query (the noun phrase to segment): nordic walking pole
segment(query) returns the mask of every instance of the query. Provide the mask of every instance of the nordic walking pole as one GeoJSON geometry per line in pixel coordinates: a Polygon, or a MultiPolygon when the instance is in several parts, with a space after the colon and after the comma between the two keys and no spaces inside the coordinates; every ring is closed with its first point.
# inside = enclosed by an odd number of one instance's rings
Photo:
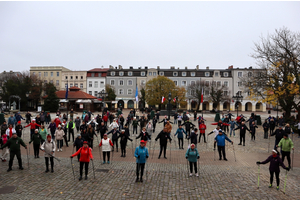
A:
{"type": "MultiPolygon", "coordinates": [[[[154,146],[153,149],[152,158],[153,160],[154,150],[154,146]]],[[[155,147],[156,142],[156,140],[154,145],[155,147]]]]}
{"type": "Polygon", "coordinates": [[[145,166],[145,170],[146,180],[147,182],[147,157],[146,159],[145,166]]]}
{"type": "Polygon", "coordinates": [[[234,146],[232,143],[233,147],[233,149],[235,161],[236,163],[236,159],[234,146]]]}
{"type": "Polygon", "coordinates": [[[188,159],[186,159],[187,161],[187,166],[188,178],[189,176],[189,172],[188,163],[188,159]]]}
{"type": "Polygon", "coordinates": [[[200,161],[200,156],[199,154],[199,159],[197,159],[198,163],[198,168],[199,174],[200,176],[200,163],[199,165],[200,161]]]}
{"type": "Polygon", "coordinates": [[[293,165],[294,155],[294,151],[293,149],[292,157],[292,161],[291,166],[292,164],[291,168],[293,171],[293,165]]]}
{"type": "Polygon", "coordinates": [[[132,148],[132,155],[134,156],[133,144],[133,140],[131,140],[132,148]]]}
{"type": "Polygon", "coordinates": [[[269,153],[270,141],[270,134],[269,136],[268,149],[268,153],[269,153]]]}
{"type": "Polygon", "coordinates": [[[29,170],[29,163],[28,150],[26,148],[27,155],[28,167],[29,170]]]}
{"type": "Polygon", "coordinates": [[[170,142],[170,162],[171,160],[171,140],[170,142]]]}
{"type": "Polygon", "coordinates": [[[92,161],[93,170],[94,180],[95,178],[95,173],[94,166],[93,159],[91,159],[92,161]]]}
{"type": "Polygon", "coordinates": [[[216,149],[214,147],[214,162],[215,160],[215,155],[216,149]]]}
{"type": "Polygon", "coordinates": [[[260,165],[258,165],[258,185],[257,189],[259,189],[259,185],[260,175],[260,165]]]}
{"type": "Polygon", "coordinates": [[[72,157],[70,158],[71,160],[71,164],[74,178],[75,181],[75,175],[72,161],[72,157]]]}
{"type": "Polygon", "coordinates": [[[74,153],[74,145],[73,143],[72,156],[74,153]]]}
{"type": "Polygon", "coordinates": [[[284,193],[285,195],[285,191],[287,179],[287,171],[286,169],[286,173],[284,187],[284,193]]]}

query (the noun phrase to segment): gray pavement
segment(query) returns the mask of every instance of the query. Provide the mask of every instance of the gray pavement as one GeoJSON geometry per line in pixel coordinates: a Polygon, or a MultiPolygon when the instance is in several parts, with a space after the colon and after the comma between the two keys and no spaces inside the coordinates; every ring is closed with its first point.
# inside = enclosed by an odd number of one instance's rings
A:
{"type": "MultiPolygon", "coordinates": [[[[8,162],[0,162],[0,188],[7,186],[16,186],[15,192],[7,194],[0,194],[0,199],[300,199],[299,188],[300,177],[299,144],[300,138],[293,136],[295,147],[294,169],[288,173],[285,195],[283,191],[286,170],[281,169],[280,178],[280,192],[275,187],[268,189],[269,177],[268,164],[260,166],[260,188],[257,190],[258,168],[255,161],[267,159],[268,154],[268,145],[270,141],[270,147],[274,145],[274,137],[269,140],[263,139],[263,133],[260,125],[257,134],[256,141],[250,141],[250,136],[247,132],[246,147],[238,145],[240,133],[236,132],[237,137],[230,137],[234,143],[234,147],[228,143],[226,148],[226,152],[228,161],[219,161],[217,153],[213,151],[213,135],[208,136],[208,143],[201,142],[198,148],[200,155],[199,177],[188,177],[187,161],[184,156],[187,149],[188,141],[184,140],[184,150],[179,150],[176,137],[168,146],[167,153],[167,159],[157,159],[159,150],[159,141],[155,142],[154,138],[162,128],[162,124],[158,124],[157,131],[152,136],[152,141],[147,143],[150,152],[143,183],[135,183],[135,161],[132,148],[136,143],[132,135],[133,143],[128,142],[126,158],[122,158],[120,152],[114,152],[111,164],[102,164],[97,146],[93,150],[96,180],[93,176],[92,166],[90,162],[88,180],[78,181],[79,171],[79,163],[73,158],[76,179],[74,180],[69,156],[72,154],[72,147],[63,147],[63,152],[55,152],[62,162],[55,161],[54,173],[44,173],[45,168],[43,155],[38,159],[34,159],[32,145],[29,157],[30,166],[28,170],[26,151],[22,147],[23,171],[19,170],[16,158],[14,161],[13,170],[7,174],[8,162]],[[235,163],[233,150],[237,158],[235,163]],[[214,153],[216,158],[214,162],[214,153]]],[[[214,129],[213,122],[215,114],[203,114],[207,122],[207,133],[214,129]]],[[[29,137],[29,128],[24,131],[24,140],[28,145],[29,137]]],[[[174,135],[177,126],[173,124],[172,136],[174,135]]],[[[261,113],[262,118],[267,117],[268,114],[261,113]]],[[[250,112],[244,114],[250,117],[250,112]]],[[[94,146],[98,145],[95,139],[94,146]]]]}

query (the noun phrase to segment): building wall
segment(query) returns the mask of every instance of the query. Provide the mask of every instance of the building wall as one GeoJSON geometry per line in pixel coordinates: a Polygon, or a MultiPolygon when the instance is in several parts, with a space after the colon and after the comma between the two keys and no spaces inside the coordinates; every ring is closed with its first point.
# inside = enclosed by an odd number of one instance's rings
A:
{"type": "Polygon", "coordinates": [[[87,81],[86,83],[87,75],[86,77],[87,73],[86,71],[62,71],[62,75],[61,88],[60,90],[64,90],[66,89],[66,85],[68,82],[68,86],[69,88],[75,86],[79,88],[83,91],[86,92],[87,90],[87,81]]]}
{"type": "Polygon", "coordinates": [[[96,97],[100,96],[97,94],[103,90],[105,90],[106,78],[107,77],[87,77],[86,83],[87,87],[87,92],[85,92],[96,97]]]}

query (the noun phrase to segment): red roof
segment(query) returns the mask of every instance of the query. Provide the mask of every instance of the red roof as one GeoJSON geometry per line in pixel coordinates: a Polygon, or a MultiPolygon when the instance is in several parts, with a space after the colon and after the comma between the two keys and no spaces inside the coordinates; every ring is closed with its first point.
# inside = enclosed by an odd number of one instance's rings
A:
{"type": "MultiPolygon", "coordinates": [[[[97,99],[97,97],[95,97],[89,94],[82,91],[81,92],[79,88],[78,88],[79,90],[77,90],[77,87],[70,87],[71,91],[68,92],[68,99],[97,99]]],[[[65,97],[66,91],[64,90],[60,90],[62,91],[57,91],[56,94],[59,100],[60,99],[65,99],[65,97]]],[[[43,97],[44,98],[48,97],[47,96],[47,95],[43,97]]]]}
{"type": "Polygon", "coordinates": [[[110,69],[108,68],[94,68],[94,69],[87,71],[90,72],[106,72],[110,69]]]}

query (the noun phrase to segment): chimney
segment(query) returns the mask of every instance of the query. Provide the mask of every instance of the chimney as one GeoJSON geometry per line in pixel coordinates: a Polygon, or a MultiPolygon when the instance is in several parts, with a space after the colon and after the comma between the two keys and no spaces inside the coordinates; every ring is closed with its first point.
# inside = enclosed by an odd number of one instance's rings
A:
{"type": "Polygon", "coordinates": [[[146,67],[145,65],[145,69],[148,69],[147,65],[146,67]]]}
{"type": "Polygon", "coordinates": [[[228,69],[233,69],[233,65],[229,66],[228,65],[228,69]]]}
{"type": "Polygon", "coordinates": [[[171,66],[170,69],[175,69],[175,67],[173,66],[171,66]]]}
{"type": "Polygon", "coordinates": [[[199,70],[199,65],[198,66],[197,64],[196,69],[199,70]]]}
{"type": "Polygon", "coordinates": [[[122,66],[120,65],[117,67],[120,69],[122,69],[122,66]]]}
{"type": "Polygon", "coordinates": [[[207,66],[206,69],[209,70],[209,66],[207,66]]]}
{"type": "Polygon", "coordinates": [[[109,68],[111,69],[115,68],[111,65],[109,65],[109,68]]]}
{"type": "Polygon", "coordinates": [[[160,66],[157,66],[158,71],[160,68],[160,66]]]}
{"type": "Polygon", "coordinates": [[[188,68],[186,65],[185,69],[187,70],[188,68]]]}
{"type": "Polygon", "coordinates": [[[133,69],[133,66],[128,67],[131,69],[133,69]]]}
{"type": "Polygon", "coordinates": [[[249,69],[252,69],[252,66],[250,66],[249,69]]]}
{"type": "Polygon", "coordinates": [[[101,68],[102,69],[105,67],[102,65],[101,68]]]}

